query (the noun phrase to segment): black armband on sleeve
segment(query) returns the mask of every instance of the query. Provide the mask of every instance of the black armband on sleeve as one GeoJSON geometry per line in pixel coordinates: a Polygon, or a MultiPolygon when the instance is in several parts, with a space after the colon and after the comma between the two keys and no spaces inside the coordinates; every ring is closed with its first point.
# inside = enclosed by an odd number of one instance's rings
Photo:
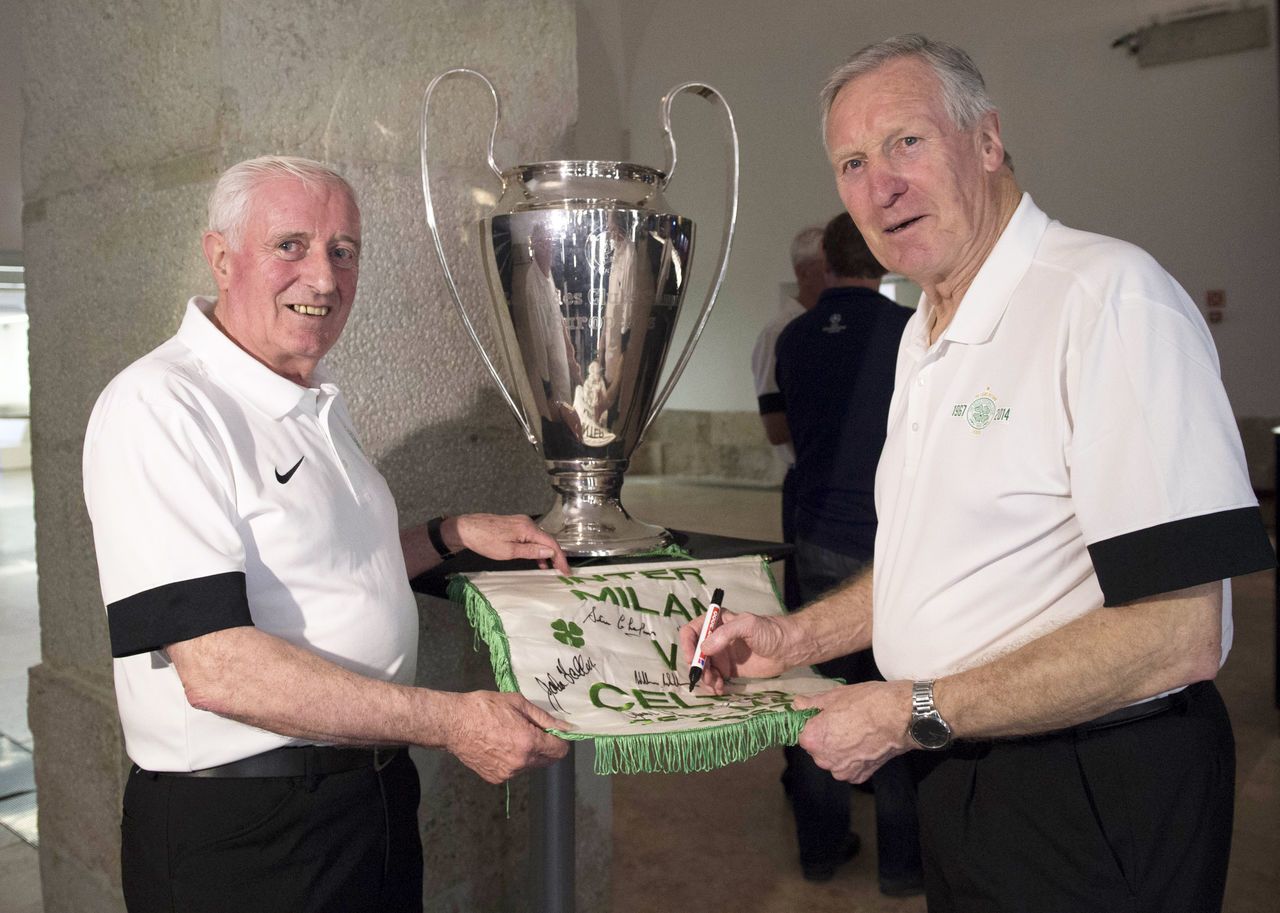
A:
{"type": "Polygon", "coordinates": [[[758,409],[760,414],[780,413],[785,412],[785,400],[782,392],[777,392],[762,395],[758,397],[758,409]]]}
{"type": "Polygon", "coordinates": [[[1103,540],[1087,546],[1104,596],[1104,606],[1114,606],[1149,596],[1275,567],[1276,562],[1259,508],[1255,506],[1218,512],[1170,522],[1103,540]]]}
{"type": "Polygon", "coordinates": [[[120,658],[161,649],[168,645],[229,628],[253,625],[247,597],[244,572],[228,572],[161,585],[107,605],[109,631],[113,658],[120,658]]]}

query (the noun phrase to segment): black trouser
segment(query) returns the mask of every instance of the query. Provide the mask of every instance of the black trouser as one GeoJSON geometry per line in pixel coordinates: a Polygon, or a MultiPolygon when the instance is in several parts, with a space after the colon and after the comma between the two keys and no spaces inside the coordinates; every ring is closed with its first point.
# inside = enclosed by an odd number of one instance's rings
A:
{"type": "Polygon", "coordinates": [[[1044,736],[1003,742],[959,743],[945,753],[911,752],[918,787],[929,913],[1212,913],[1221,909],[1232,829],[1235,756],[1230,721],[1212,682],[1186,688],[1171,710],[1156,716],[1090,732],[1083,727],[1044,736]]]}
{"type": "Polygon", "coordinates": [[[132,769],[125,793],[122,826],[122,876],[126,905],[130,913],[353,913],[419,913],[422,909],[422,849],[416,820],[420,791],[417,771],[406,750],[379,772],[371,766],[317,777],[187,778],[132,769]]]}
{"type": "MultiPolygon", "coordinates": [[[[782,779],[792,803],[802,865],[835,864],[842,860],[840,853],[850,828],[851,810],[851,784],[835,779],[829,772],[817,766],[807,752],[795,745],[783,749],[788,763],[782,779]]],[[[883,882],[899,882],[919,878],[922,864],[914,784],[906,756],[899,756],[886,763],[872,776],[876,815],[878,877],[883,882]]],[[[806,603],[861,571],[871,559],[844,555],[802,540],[797,541],[796,560],[801,596],[806,603]]],[[[849,683],[883,680],[869,649],[816,665],[823,675],[842,679],[849,683]]]]}
{"type": "MultiPolygon", "coordinates": [[[[817,766],[810,755],[798,746],[786,746],[783,751],[788,762],[782,778],[793,807],[801,864],[828,865],[843,861],[840,852],[851,825],[851,784],[836,779],[827,771],[817,766]]],[[[875,808],[878,877],[884,884],[919,879],[922,865],[915,788],[907,757],[899,756],[882,765],[871,778],[875,808]]],[[[817,665],[818,670],[828,676],[841,678],[851,683],[880,680],[870,649],[817,665]]]]}

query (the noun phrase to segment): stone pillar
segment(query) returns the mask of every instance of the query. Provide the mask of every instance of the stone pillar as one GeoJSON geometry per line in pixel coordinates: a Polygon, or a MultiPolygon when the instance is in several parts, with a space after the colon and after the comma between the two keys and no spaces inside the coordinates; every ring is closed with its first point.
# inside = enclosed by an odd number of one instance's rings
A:
{"type": "MultiPolygon", "coordinates": [[[[39,788],[42,883],[47,911],[121,910],[118,865],[120,795],[127,762],[115,712],[107,633],[79,476],[83,432],[94,398],[111,376],[174,332],[189,294],[215,291],[199,253],[205,201],[218,172],[238,160],[267,152],[298,154],[330,162],[351,179],[363,205],[365,254],[355,313],[328,363],[342,381],[367,451],[387,476],[406,522],[456,510],[540,511],[549,500],[541,466],[498,398],[452,309],[424,227],[418,161],[421,95],[432,74],[462,64],[487,72],[501,91],[505,109],[498,159],[509,164],[555,156],[576,116],[575,19],[569,0],[531,0],[521,3],[376,0],[355,4],[324,0],[288,6],[219,0],[28,0],[23,4],[27,110],[23,150],[24,225],[30,326],[34,460],[43,662],[31,672],[30,710],[39,788]]],[[[451,758],[421,751],[428,910],[524,909],[527,900],[527,783],[504,788],[486,786],[451,758]]],[[[491,117],[487,95],[479,84],[452,83],[440,92],[432,148],[440,163],[435,178],[462,289],[482,311],[483,279],[464,256],[472,222],[496,193],[482,155],[491,117]]],[[[458,690],[493,686],[486,658],[475,653],[462,613],[424,598],[420,684],[458,690]]],[[[608,792],[585,789],[584,843],[609,846],[608,792]]],[[[593,878],[580,880],[582,909],[607,906],[608,880],[597,856],[593,878]]]]}

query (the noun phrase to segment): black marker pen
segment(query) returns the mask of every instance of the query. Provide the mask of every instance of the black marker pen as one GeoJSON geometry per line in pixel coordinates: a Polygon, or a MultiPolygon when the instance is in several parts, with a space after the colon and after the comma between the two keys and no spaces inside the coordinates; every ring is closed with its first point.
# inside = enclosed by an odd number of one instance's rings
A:
{"type": "Polygon", "coordinates": [[[723,589],[718,588],[713,591],[711,604],[706,613],[697,643],[689,673],[689,690],[692,691],[701,677],[706,663],[706,657],[703,651],[704,644],[708,634],[718,620],[721,610],[721,603],[724,597],[723,589]]]}

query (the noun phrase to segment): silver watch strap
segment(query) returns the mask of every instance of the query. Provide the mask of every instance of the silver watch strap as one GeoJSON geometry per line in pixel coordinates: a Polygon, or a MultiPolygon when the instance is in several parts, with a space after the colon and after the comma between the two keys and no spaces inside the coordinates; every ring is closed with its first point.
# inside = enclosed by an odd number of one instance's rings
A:
{"type": "Polygon", "coordinates": [[[934,697],[933,692],[934,680],[912,682],[912,711],[914,716],[922,715],[934,711],[934,697]]]}

